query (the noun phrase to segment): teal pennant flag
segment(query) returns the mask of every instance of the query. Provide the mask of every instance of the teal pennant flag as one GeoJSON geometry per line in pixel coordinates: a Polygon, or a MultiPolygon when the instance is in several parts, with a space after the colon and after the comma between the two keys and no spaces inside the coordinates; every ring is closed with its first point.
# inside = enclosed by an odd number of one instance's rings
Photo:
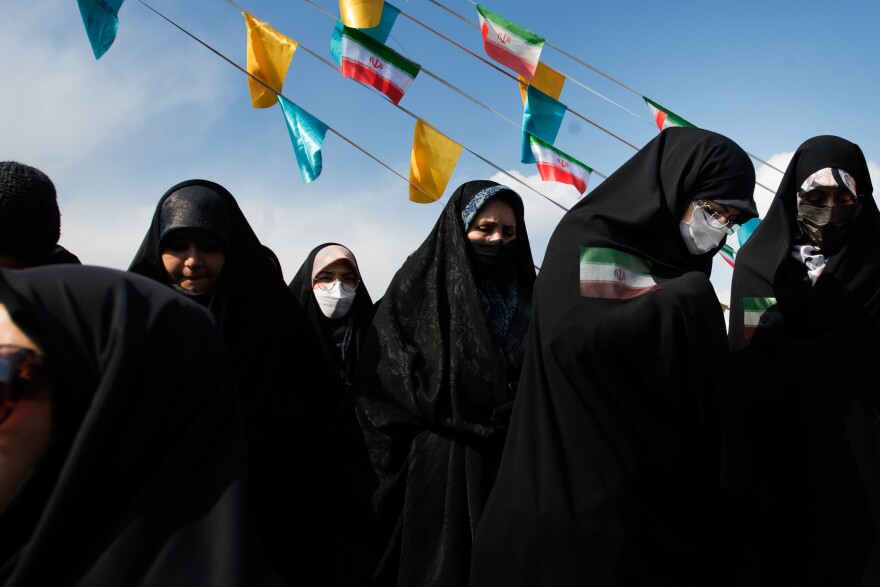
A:
{"type": "Polygon", "coordinates": [[[737,232],[738,240],[740,247],[746,242],[760,222],[762,220],[757,217],[751,219],[745,223],[741,225],[740,229],[737,232]]]}
{"type": "Polygon", "coordinates": [[[302,178],[305,183],[309,183],[317,178],[322,170],[322,160],[321,147],[328,129],[327,125],[279,94],[278,100],[283,112],[302,178]]]}
{"type": "MultiPolygon", "coordinates": [[[[360,29],[359,30],[381,43],[386,44],[392,28],[398,14],[401,11],[386,1],[383,8],[380,22],[376,27],[360,29]]],[[[342,20],[338,18],[330,41],[330,49],[331,55],[336,63],[341,66],[341,49],[343,26],[342,20]]]]}
{"type": "Polygon", "coordinates": [[[530,85],[527,90],[522,124],[523,130],[522,134],[521,157],[522,163],[537,163],[530,146],[529,134],[534,135],[550,145],[554,144],[564,116],[567,106],[545,93],[535,88],[530,85]]]}
{"type": "Polygon", "coordinates": [[[78,0],[79,8],[90,44],[97,61],[108,50],[115,40],[118,29],[118,11],[125,0],[78,0]]]}

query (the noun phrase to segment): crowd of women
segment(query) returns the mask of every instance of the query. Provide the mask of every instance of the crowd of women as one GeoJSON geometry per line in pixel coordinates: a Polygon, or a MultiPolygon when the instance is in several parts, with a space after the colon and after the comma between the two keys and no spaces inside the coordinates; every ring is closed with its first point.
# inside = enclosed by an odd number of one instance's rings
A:
{"type": "MultiPolygon", "coordinates": [[[[88,264],[57,245],[57,227],[33,255],[12,255],[0,229],[0,497],[0,586],[132,585],[327,586],[651,586],[880,585],[880,395],[870,366],[880,354],[880,217],[864,155],[856,144],[832,135],[812,137],[797,149],[766,215],[736,256],[728,327],[710,277],[713,257],[742,223],[757,217],[754,164],[740,146],[718,133],[694,128],[668,128],[565,214],[551,236],[540,272],[533,261],[522,200],[514,190],[487,180],[467,181],[455,190],[430,233],[410,254],[379,298],[372,299],[353,251],[336,241],[317,245],[288,284],[274,252],[260,242],[229,190],[211,181],[193,178],[164,193],[127,272],[88,264]]],[[[55,194],[48,178],[33,167],[0,162],[0,224],[24,191],[55,194]]]]}

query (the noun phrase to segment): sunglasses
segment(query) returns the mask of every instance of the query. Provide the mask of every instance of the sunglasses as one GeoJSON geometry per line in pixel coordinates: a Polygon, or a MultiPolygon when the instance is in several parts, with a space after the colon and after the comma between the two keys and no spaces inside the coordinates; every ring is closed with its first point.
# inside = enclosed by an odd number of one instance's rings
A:
{"type": "Polygon", "coordinates": [[[13,345],[0,345],[0,424],[4,423],[13,411],[28,383],[32,381],[35,375],[43,366],[44,356],[31,349],[13,345]]]}

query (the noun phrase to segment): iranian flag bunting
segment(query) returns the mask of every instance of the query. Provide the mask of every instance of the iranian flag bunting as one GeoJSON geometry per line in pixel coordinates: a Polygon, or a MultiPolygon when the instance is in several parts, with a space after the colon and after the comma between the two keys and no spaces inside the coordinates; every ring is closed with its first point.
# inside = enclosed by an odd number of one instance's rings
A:
{"type": "Polygon", "coordinates": [[[655,122],[660,130],[670,127],[697,127],[695,125],[663,107],[644,96],[643,97],[655,122]]]}
{"type": "Polygon", "coordinates": [[[784,323],[783,317],[777,305],[776,298],[771,297],[763,298],[745,297],[743,300],[743,311],[744,337],[747,341],[753,339],[758,333],[767,334],[781,329],[784,323]]]}
{"type": "Polygon", "coordinates": [[[531,150],[535,158],[539,173],[543,181],[553,181],[572,185],[583,195],[586,190],[592,169],[579,161],[530,134],[529,139],[531,150]]]}
{"type": "Polygon", "coordinates": [[[402,56],[358,29],[343,27],[341,50],[342,65],[341,69],[342,75],[372,86],[387,96],[394,104],[398,104],[420,70],[420,66],[402,56]]]}
{"type": "Polygon", "coordinates": [[[580,293],[582,297],[626,300],[661,289],[651,275],[649,262],[639,257],[610,248],[590,247],[580,247],[580,293]]]}
{"type": "Polygon", "coordinates": [[[724,260],[732,267],[734,267],[735,260],[735,253],[733,249],[728,245],[724,244],[720,250],[719,253],[724,260]]]}
{"type": "Polygon", "coordinates": [[[545,40],[541,37],[522,27],[476,4],[485,51],[490,58],[512,69],[529,81],[534,77],[545,40]]]}

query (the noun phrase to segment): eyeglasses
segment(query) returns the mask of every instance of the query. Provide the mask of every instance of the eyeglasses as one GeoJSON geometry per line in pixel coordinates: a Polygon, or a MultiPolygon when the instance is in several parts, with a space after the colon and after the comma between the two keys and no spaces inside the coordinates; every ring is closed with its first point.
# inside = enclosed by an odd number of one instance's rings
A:
{"type": "Polygon", "coordinates": [[[699,207],[705,211],[708,217],[708,222],[711,227],[718,229],[726,229],[728,235],[732,235],[740,228],[740,224],[730,221],[724,214],[713,209],[703,200],[693,201],[693,204],[695,209],[699,207]]]}
{"type": "Polygon", "coordinates": [[[324,291],[329,291],[333,286],[336,281],[340,281],[342,289],[350,293],[356,290],[360,282],[359,278],[354,274],[346,274],[339,278],[334,275],[328,274],[318,274],[313,281],[313,287],[316,286],[324,291]]]}
{"type": "Polygon", "coordinates": [[[23,390],[28,382],[32,381],[36,371],[43,367],[43,356],[31,349],[12,345],[0,345],[0,425],[7,419],[14,409],[21,396],[23,390]]]}

